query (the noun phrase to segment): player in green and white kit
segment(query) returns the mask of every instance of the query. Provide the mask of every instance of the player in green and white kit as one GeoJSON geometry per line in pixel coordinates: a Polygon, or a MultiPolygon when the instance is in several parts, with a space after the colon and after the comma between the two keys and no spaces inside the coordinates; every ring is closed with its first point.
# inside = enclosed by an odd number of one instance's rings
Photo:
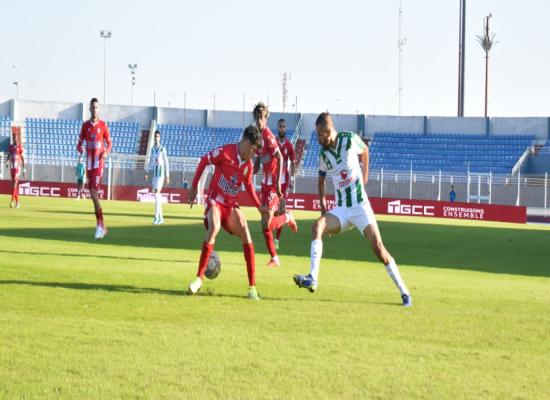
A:
{"type": "Polygon", "coordinates": [[[160,131],[155,131],[155,142],[151,150],[150,159],[146,172],[145,177],[146,182],[148,178],[148,174],[152,174],[152,186],[155,196],[155,215],[153,224],[158,225],[163,224],[162,201],[161,191],[165,178],[166,180],[166,184],[169,184],[169,165],[166,148],[160,144],[160,131]]]}
{"type": "Polygon", "coordinates": [[[412,306],[412,298],[401,277],[395,261],[383,244],[376,220],[368,199],[365,189],[368,179],[368,168],[369,156],[368,149],[359,136],[351,132],[336,132],[330,113],[326,112],[319,115],[316,121],[316,129],[319,143],[322,147],[319,156],[319,177],[318,182],[320,199],[321,217],[314,223],[312,231],[311,256],[310,275],[294,275],[294,281],[299,287],[306,288],[313,292],[317,290],[321,257],[323,249],[322,236],[336,234],[356,227],[370,243],[373,250],[380,261],[384,263],[387,272],[400,291],[403,305],[407,307],[412,306]],[[325,179],[327,175],[331,176],[336,192],[336,207],[327,212],[326,208],[325,179]],[[358,155],[361,159],[362,167],[358,159],[358,155]]]}
{"type": "Polygon", "coordinates": [[[76,199],[78,200],[83,196],[82,193],[83,186],[84,180],[85,170],[84,166],[82,162],[82,157],[83,156],[79,155],[78,164],[77,164],[75,173],[77,178],[77,195],[76,199]]]}

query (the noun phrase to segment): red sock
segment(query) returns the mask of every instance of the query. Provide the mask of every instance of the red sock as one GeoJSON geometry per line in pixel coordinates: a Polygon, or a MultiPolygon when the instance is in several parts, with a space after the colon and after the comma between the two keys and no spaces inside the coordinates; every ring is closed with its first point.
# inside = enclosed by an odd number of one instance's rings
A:
{"type": "Polygon", "coordinates": [[[264,236],[268,250],[272,258],[276,256],[277,255],[273,239],[273,235],[272,234],[271,229],[267,229],[263,231],[264,236]]]}
{"type": "Polygon", "coordinates": [[[255,256],[253,242],[247,244],[243,244],[244,255],[246,262],[249,286],[255,286],[255,256]]]}
{"type": "Polygon", "coordinates": [[[18,202],[18,184],[14,182],[13,184],[12,195],[12,201],[18,202]]]}
{"type": "Polygon", "coordinates": [[[203,242],[200,259],[199,260],[199,265],[197,275],[199,277],[204,280],[204,274],[206,270],[210,256],[213,250],[214,244],[210,244],[205,242],[203,242]]]}
{"type": "Polygon", "coordinates": [[[287,221],[287,217],[286,214],[284,214],[282,215],[273,217],[269,225],[269,229],[273,230],[274,229],[278,229],[285,225],[287,221]]]}
{"type": "Polygon", "coordinates": [[[97,225],[104,227],[103,226],[103,219],[102,208],[98,208],[100,209],[95,212],[97,225]]]}
{"type": "Polygon", "coordinates": [[[276,235],[276,239],[279,240],[280,240],[281,235],[282,231],[282,227],[281,227],[277,229],[276,235]]]}

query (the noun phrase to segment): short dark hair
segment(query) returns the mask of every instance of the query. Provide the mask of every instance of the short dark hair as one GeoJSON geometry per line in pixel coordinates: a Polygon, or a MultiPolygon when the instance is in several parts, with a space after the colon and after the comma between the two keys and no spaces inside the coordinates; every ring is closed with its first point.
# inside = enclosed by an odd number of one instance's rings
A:
{"type": "Polygon", "coordinates": [[[266,114],[266,118],[269,117],[269,111],[267,105],[266,105],[262,102],[260,102],[256,104],[253,110],[253,113],[254,119],[258,119],[261,115],[265,113],[266,114]]]}
{"type": "Polygon", "coordinates": [[[93,97],[90,101],[90,105],[95,102],[95,103],[99,103],[98,99],[94,97],[94,99],[93,97]]]}
{"type": "Polygon", "coordinates": [[[280,118],[278,121],[278,124],[282,122],[285,122],[286,124],[286,120],[284,118],[280,118]]]}
{"type": "Polygon", "coordinates": [[[161,134],[160,130],[156,129],[158,130],[155,130],[154,135],[158,134],[161,135],[161,134]]]}
{"type": "Polygon", "coordinates": [[[251,144],[257,147],[261,147],[262,143],[262,139],[261,134],[258,128],[254,125],[249,125],[244,129],[242,137],[248,141],[251,144]]]}
{"type": "Polygon", "coordinates": [[[330,121],[332,121],[332,118],[329,112],[327,111],[320,114],[319,115],[316,120],[315,125],[325,125],[330,121]]]}

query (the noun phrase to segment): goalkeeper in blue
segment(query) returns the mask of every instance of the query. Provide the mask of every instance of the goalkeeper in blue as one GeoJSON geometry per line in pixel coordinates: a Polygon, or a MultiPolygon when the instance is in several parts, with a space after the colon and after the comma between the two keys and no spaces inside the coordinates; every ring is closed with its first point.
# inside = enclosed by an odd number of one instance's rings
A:
{"type": "Polygon", "coordinates": [[[410,293],[402,279],[395,261],[383,244],[376,220],[368,199],[365,189],[368,179],[369,152],[367,147],[359,136],[351,132],[337,132],[330,114],[326,112],[319,115],[316,121],[316,129],[318,141],[321,146],[319,157],[319,172],[318,185],[320,200],[321,216],[315,221],[312,231],[310,274],[306,275],[294,275],[294,281],[298,287],[307,289],[311,292],[315,292],[318,287],[320,263],[323,250],[322,236],[337,234],[356,227],[370,243],[373,250],[377,257],[385,266],[386,271],[399,290],[403,306],[408,307],[412,306],[412,299],[410,293]],[[335,190],[336,207],[330,211],[326,211],[325,179],[327,175],[331,176],[335,190]]]}
{"type": "Polygon", "coordinates": [[[148,181],[148,175],[151,174],[152,183],[152,187],[155,197],[155,216],[153,222],[156,225],[162,225],[164,222],[162,208],[162,188],[166,179],[166,184],[169,184],[169,165],[166,148],[160,144],[161,133],[157,130],[154,137],[154,146],[151,148],[150,159],[147,169],[146,168],[145,180],[148,181]]]}

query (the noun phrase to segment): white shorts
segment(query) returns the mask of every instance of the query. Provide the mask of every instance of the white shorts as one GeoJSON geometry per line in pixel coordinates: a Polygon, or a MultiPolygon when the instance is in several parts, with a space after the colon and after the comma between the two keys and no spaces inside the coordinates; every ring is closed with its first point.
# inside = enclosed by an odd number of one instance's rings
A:
{"type": "Polygon", "coordinates": [[[370,224],[376,224],[376,219],[369,202],[365,204],[359,205],[352,207],[337,207],[327,212],[335,216],[339,219],[342,233],[354,227],[356,228],[363,234],[366,227],[370,224]]]}
{"type": "Polygon", "coordinates": [[[156,178],[153,178],[152,181],[152,188],[153,190],[157,190],[160,192],[162,189],[164,181],[164,177],[160,177],[156,178]]]}

